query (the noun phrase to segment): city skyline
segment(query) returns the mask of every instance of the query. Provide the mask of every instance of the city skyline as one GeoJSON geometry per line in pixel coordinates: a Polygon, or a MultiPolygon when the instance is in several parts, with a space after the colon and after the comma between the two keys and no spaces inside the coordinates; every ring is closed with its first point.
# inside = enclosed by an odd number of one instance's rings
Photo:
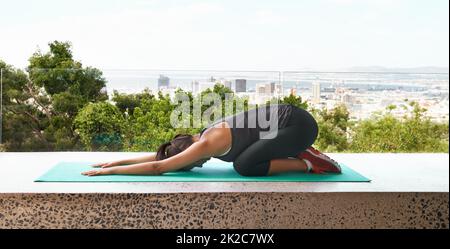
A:
{"type": "Polygon", "coordinates": [[[174,72],[170,75],[161,76],[157,79],[145,78],[143,84],[132,84],[133,79],[121,78],[111,83],[108,78],[107,88],[125,93],[137,93],[146,88],[155,94],[159,89],[164,95],[168,94],[173,99],[178,88],[196,95],[208,89],[212,89],[217,83],[229,88],[238,96],[247,98],[250,104],[263,104],[274,98],[283,98],[292,94],[300,97],[313,107],[331,109],[340,104],[347,105],[351,120],[358,120],[367,119],[376,112],[383,111],[388,107],[394,105],[398,107],[390,111],[395,117],[402,117],[411,111],[407,104],[411,101],[415,101],[422,107],[427,109],[427,115],[436,122],[447,122],[449,117],[448,110],[448,74],[441,74],[369,73],[365,74],[357,73],[310,73],[294,74],[284,73],[281,81],[266,79],[254,75],[253,78],[242,77],[242,75],[227,76],[204,73],[203,77],[198,75],[192,79],[182,78],[174,72]],[[170,84],[161,86],[160,82],[162,78],[170,84]],[[185,81],[183,85],[181,78],[185,81]]]}

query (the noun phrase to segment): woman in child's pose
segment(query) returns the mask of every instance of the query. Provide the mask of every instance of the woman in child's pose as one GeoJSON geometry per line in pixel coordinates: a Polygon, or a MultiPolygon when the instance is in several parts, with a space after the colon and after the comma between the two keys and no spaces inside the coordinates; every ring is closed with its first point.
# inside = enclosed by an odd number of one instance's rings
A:
{"type": "Polygon", "coordinates": [[[214,157],[229,162],[233,162],[234,169],[242,176],[265,176],[285,172],[300,171],[314,173],[341,173],[341,169],[338,163],[319,151],[311,147],[318,135],[318,126],[311,114],[304,110],[291,105],[267,105],[221,119],[208,127],[203,129],[200,134],[190,135],[177,135],[169,142],[162,144],[156,153],[142,157],[92,165],[100,168],[81,173],[88,176],[119,174],[159,175],[167,172],[192,169],[194,167],[201,167],[209,158],[214,157]],[[258,115],[266,114],[266,124],[258,123],[258,115]],[[265,132],[266,125],[277,127],[275,133],[265,132]],[[264,112],[260,108],[266,108],[264,112]]]}

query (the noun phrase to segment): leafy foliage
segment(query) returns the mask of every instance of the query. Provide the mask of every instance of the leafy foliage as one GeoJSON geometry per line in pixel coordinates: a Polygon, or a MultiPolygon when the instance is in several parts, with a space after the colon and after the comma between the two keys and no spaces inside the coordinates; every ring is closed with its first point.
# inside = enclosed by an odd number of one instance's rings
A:
{"type": "Polygon", "coordinates": [[[356,125],[352,132],[352,138],[350,150],[357,152],[448,152],[448,123],[444,124],[434,123],[424,115],[426,109],[421,108],[415,101],[408,104],[413,108],[410,116],[406,116],[400,119],[396,118],[389,112],[396,108],[392,106],[388,107],[387,112],[382,114],[376,114],[371,119],[363,120],[356,125]]]}
{"type": "Polygon", "coordinates": [[[50,144],[46,141],[45,136],[42,132],[50,121],[50,111],[48,107],[51,102],[47,95],[43,93],[33,84],[29,81],[25,71],[13,68],[0,60],[0,68],[2,68],[3,76],[3,139],[5,150],[22,151],[34,151],[51,150],[50,144]]]}
{"type": "Polygon", "coordinates": [[[3,70],[4,91],[3,95],[4,113],[4,134],[5,146],[8,151],[33,151],[78,150],[84,149],[72,127],[74,117],[82,107],[90,101],[103,101],[108,98],[105,89],[105,81],[100,70],[88,67],[83,68],[81,63],[73,59],[70,43],[56,41],[49,44],[50,51],[46,53],[38,51],[31,56],[26,72],[16,69],[0,61],[0,66],[3,70]]]}
{"type": "Polygon", "coordinates": [[[288,96],[283,97],[280,101],[280,103],[289,104],[290,104],[299,108],[304,109],[308,109],[308,105],[306,101],[303,101],[301,97],[300,96],[296,96],[292,94],[291,94],[288,96]]]}
{"type": "Polygon", "coordinates": [[[91,151],[117,151],[122,149],[123,141],[123,135],[125,128],[125,120],[121,112],[116,106],[106,102],[98,102],[96,103],[90,103],[82,108],[74,120],[74,124],[77,133],[80,136],[81,140],[87,149],[91,151]]]}
{"type": "Polygon", "coordinates": [[[312,110],[312,112],[316,119],[318,123],[319,129],[319,134],[315,144],[318,148],[324,151],[343,151],[347,150],[349,146],[348,135],[349,128],[351,128],[351,123],[349,120],[349,113],[345,105],[338,105],[332,109],[312,110]]]}

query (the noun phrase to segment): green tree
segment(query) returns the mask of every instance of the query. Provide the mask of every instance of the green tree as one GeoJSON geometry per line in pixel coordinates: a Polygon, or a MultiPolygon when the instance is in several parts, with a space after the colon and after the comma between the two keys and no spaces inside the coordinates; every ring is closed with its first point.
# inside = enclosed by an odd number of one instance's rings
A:
{"type": "MultiPolygon", "coordinates": [[[[132,151],[155,151],[159,146],[159,145],[172,139],[175,135],[180,133],[187,134],[195,134],[201,130],[198,128],[173,128],[170,121],[170,115],[172,112],[178,105],[172,101],[168,95],[164,95],[160,92],[158,92],[158,96],[150,96],[141,99],[139,105],[135,108],[133,113],[128,120],[130,129],[127,138],[127,150],[132,151]]],[[[176,93],[177,94],[187,93],[179,89],[176,93]]],[[[193,98],[192,94],[188,93],[189,98],[193,98]]],[[[192,121],[192,112],[190,118],[192,121]]]]}
{"type": "Polygon", "coordinates": [[[123,136],[125,129],[125,120],[119,109],[115,106],[107,102],[98,102],[96,103],[90,103],[81,109],[74,120],[74,125],[76,133],[80,136],[81,140],[88,150],[95,151],[117,151],[122,150],[123,142],[123,136]]]}
{"type": "MultiPolygon", "coordinates": [[[[179,105],[171,100],[169,95],[164,95],[160,92],[155,96],[148,92],[146,95],[128,94],[116,94],[114,99],[116,103],[122,111],[133,109],[133,111],[126,119],[128,126],[125,137],[125,148],[129,151],[154,151],[163,143],[171,139],[177,134],[181,133],[186,134],[194,134],[199,133],[202,127],[173,128],[170,122],[170,115],[179,105]]],[[[232,95],[235,102],[238,98],[228,89],[219,84],[212,89],[208,89],[196,96],[193,96],[192,93],[177,89],[175,93],[176,96],[188,96],[190,103],[190,113],[189,117],[191,126],[194,124],[193,115],[193,105],[201,103],[202,98],[210,97],[207,93],[216,93],[220,96],[221,100],[225,100],[226,94],[232,95]]],[[[207,105],[202,107],[202,113],[208,108],[213,105],[207,105]]],[[[215,108],[223,108],[223,106],[212,107],[215,108]]],[[[242,111],[240,106],[237,111],[242,111]]]]}
{"type": "Polygon", "coordinates": [[[198,97],[195,101],[199,103],[202,103],[199,101],[203,101],[202,109],[202,113],[206,110],[212,108],[222,108],[222,113],[225,113],[225,110],[224,101],[231,96],[233,98],[234,98],[234,94],[232,90],[228,88],[221,84],[215,84],[213,88],[211,89],[209,88],[200,93],[198,97]],[[216,94],[221,97],[220,98],[221,101],[220,106],[214,106],[214,95],[212,94],[216,94]],[[210,104],[205,104],[208,103],[210,104]]]}
{"type": "Polygon", "coordinates": [[[286,96],[280,99],[280,103],[286,104],[290,104],[299,108],[304,109],[308,109],[308,105],[307,102],[302,100],[301,96],[298,96],[291,94],[288,96],[286,96]]]}
{"type": "Polygon", "coordinates": [[[33,83],[40,87],[44,87],[45,91],[52,96],[56,94],[63,93],[79,96],[86,101],[101,101],[107,99],[106,92],[101,90],[105,87],[106,80],[102,77],[102,72],[97,69],[89,67],[83,68],[81,62],[74,60],[71,49],[71,43],[55,41],[49,44],[50,51],[46,53],[39,51],[35,52],[29,59],[29,65],[27,69],[30,78],[33,83]]]}
{"type": "Polygon", "coordinates": [[[45,93],[50,100],[47,107],[48,113],[47,118],[43,125],[43,132],[45,139],[50,145],[53,150],[67,150],[82,149],[79,139],[73,129],[73,121],[79,110],[90,101],[94,102],[108,99],[105,87],[106,82],[101,73],[98,69],[88,67],[84,68],[81,63],[73,59],[70,43],[56,41],[49,44],[50,50],[46,53],[38,51],[31,56],[27,70],[31,83],[37,88],[43,88],[45,93]]]}
{"type": "Polygon", "coordinates": [[[119,109],[120,111],[126,115],[132,115],[134,111],[135,108],[140,106],[141,102],[145,99],[149,100],[154,98],[155,96],[151,93],[149,89],[144,89],[143,93],[131,94],[120,93],[116,90],[114,90],[112,98],[112,100],[119,109]]]}
{"type": "Polygon", "coordinates": [[[326,109],[316,110],[317,109],[312,110],[313,114],[318,122],[319,130],[319,134],[315,144],[319,149],[324,151],[331,152],[343,151],[347,150],[349,146],[348,135],[348,130],[351,125],[349,112],[346,106],[342,104],[336,106],[330,110],[326,109]]]}
{"type": "Polygon", "coordinates": [[[97,69],[88,67],[84,68],[81,63],[73,59],[70,43],[56,41],[49,44],[50,51],[46,53],[38,51],[31,56],[26,71],[18,70],[1,62],[0,67],[4,69],[4,86],[3,103],[5,107],[4,120],[4,133],[5,147],[7,151],[79,150],[83,149],[78,137],[73,130],[73,120],[79,109],[90,101],[105,101],[108,97],[104,89],[106,81],[102,78],[102,73],[97,69]]]}
{"type": "Polygon", "coordinates": [[[48,123],[51,112],[49,108],[50,100],[47,95],[30,82],[25,72],[8,65],[4,62],[0,60],[0,67],[3,73],[3,90],[2,94],[3,102],[3,116],[2,118],[3,124],[2,140],[4,149],[8,151],[36,151],[51,150],[52,148],[42,131],[48,123]]]}

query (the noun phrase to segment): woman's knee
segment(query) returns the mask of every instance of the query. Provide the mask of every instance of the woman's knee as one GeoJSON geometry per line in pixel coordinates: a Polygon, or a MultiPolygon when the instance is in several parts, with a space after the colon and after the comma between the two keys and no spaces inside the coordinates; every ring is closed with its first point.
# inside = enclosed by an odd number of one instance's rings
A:
{"type": "Polygon", "coordinates": [[[251,171],[250,173],[249,166],[246,164],[239,163],[234,161],[233,166],[236,172],[243,176],[251,176],[251,171]]]}
{"type": "Polygon", "coordinates": [[[265,176],[267,173],[263,171],[259,164],[255,163],[251,163],[239,160],[236,160],[233,164],[233,166],[236,172],[241,175],[244,176],[265,176]]]}

